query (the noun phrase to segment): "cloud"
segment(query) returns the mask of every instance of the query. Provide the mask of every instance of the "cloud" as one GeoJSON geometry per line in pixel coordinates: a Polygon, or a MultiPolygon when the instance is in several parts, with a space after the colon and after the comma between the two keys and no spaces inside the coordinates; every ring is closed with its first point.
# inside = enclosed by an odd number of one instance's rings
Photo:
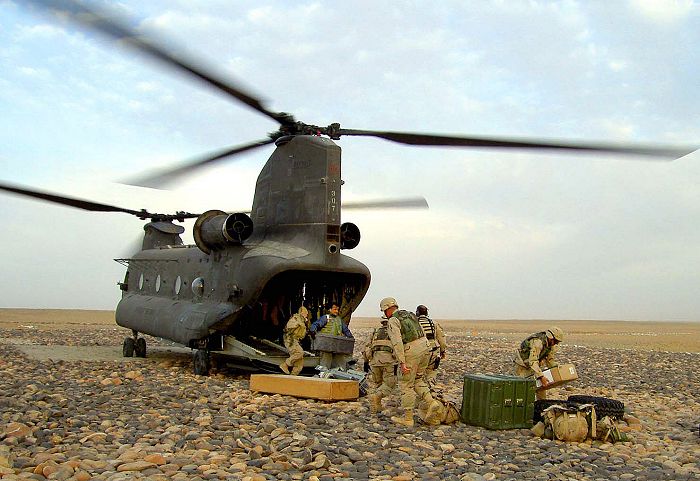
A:
{"type": "Polygon", "coordinates": [[[697,6],[693,0],[629,0],[630,4],[636,11],[647,19],[656,23],[667,24],[672,24],[683,20],[689,17],[695,11],[697,14],[697,6]]]}

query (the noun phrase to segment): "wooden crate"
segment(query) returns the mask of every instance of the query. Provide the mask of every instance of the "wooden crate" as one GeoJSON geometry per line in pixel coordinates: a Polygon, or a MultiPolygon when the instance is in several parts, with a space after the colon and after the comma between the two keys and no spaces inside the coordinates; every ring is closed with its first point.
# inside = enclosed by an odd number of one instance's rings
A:
{"type": "Polygon", "coordinates": [[[357,381],[311,377],[293,376],[282,374],[251,374],[250,379],[250,390],[256,392],[279,394],[330,401],[349,400],[355,400],[359,398],[359,385],[357,381]]]}

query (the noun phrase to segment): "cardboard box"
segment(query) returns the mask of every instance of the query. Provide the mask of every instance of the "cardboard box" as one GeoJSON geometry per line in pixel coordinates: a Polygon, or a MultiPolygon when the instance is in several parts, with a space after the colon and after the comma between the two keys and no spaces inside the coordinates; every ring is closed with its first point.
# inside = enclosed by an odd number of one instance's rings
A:
{"type": "Polygon", "coordinates": [[[559,386],[565,383],[578,379],[578,375],[573,364],[561,364],[561,365],[543,371],[543,375],[550,381],[550,384],[543,388],[540,380],[536,379],[536,387],[540,390],[544,390],[559,386]]]}
{"type": "Polygon", "coordinates": [[[326,378],[295,376],[283,374],[251,374],[250,379],[250,391],[288,395],[297,397],[318,399],[327,401],[354,400],[359,399],[359,382],[352,380],[345,380],[326,378]]]}

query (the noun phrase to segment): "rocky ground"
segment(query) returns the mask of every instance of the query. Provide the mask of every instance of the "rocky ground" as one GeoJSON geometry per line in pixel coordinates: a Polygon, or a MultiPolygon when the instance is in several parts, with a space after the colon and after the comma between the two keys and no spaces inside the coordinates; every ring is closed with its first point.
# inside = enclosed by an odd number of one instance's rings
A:
{"type": "MultiPolygon", "coordinates": [[[[308,480],[379,479],[512,480],[675,480],[700,479],[700,381],[700,354],[562,345],[560,360],[575,363],[581,379],[549,397],[564,398],[571,394],[594,394],[619,399],[642,423],[641,430],[629,432],[631,442],[609,444],[596,441],[576,444],[544,440],[532,436],[528,430],[493,431],[463,424],[408,429],[395,427],[389,419],[397,403],[378,416],[370,415],[367,401],[329,403],[249,392],[247,375],[221,367],[209,378],[193,376],[189,356],[173,353],[128,360],[95,357],[65,361],[63,356],[34,356],[29,348],[34,345],[70,345],[119,350],[126,331],[102,326],[75,328],[64,326],[59,331],[19,325],[0,329],[0,473],[2,479],[109,480],[303,479],[308,480]]],[[[450,348],[438,381],[446,397],[460,400],[464,373],[505,373],[514,342],[491,335],[450,332],[450,348]]],[[[355,328],[358,345],[369,335],[369,327],[355,328]]],[[[148,338],[149,348],[159,343],[148,338]]]]}

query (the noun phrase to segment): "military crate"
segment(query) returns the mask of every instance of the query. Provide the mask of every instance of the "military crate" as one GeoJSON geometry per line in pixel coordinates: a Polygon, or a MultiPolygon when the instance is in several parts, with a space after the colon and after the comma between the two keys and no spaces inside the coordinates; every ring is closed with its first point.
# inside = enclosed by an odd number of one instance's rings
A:
{"type": "Polygon", "coordinates": [[[343,354],[353,354],[354,348],[354,338],[318,333],[312,341],[311,350],[331,352],[343,354]]]}
{"type": "Polygon", "coordinates": [[[535,392],[535,383],[533,379],[514,376],[478,374],[468,374],[464,378],[463,400],[461,410],[461,420],[467,424],[485,427],[489,429],[502,429],[531,428],[533,423],[535,392]]]}

